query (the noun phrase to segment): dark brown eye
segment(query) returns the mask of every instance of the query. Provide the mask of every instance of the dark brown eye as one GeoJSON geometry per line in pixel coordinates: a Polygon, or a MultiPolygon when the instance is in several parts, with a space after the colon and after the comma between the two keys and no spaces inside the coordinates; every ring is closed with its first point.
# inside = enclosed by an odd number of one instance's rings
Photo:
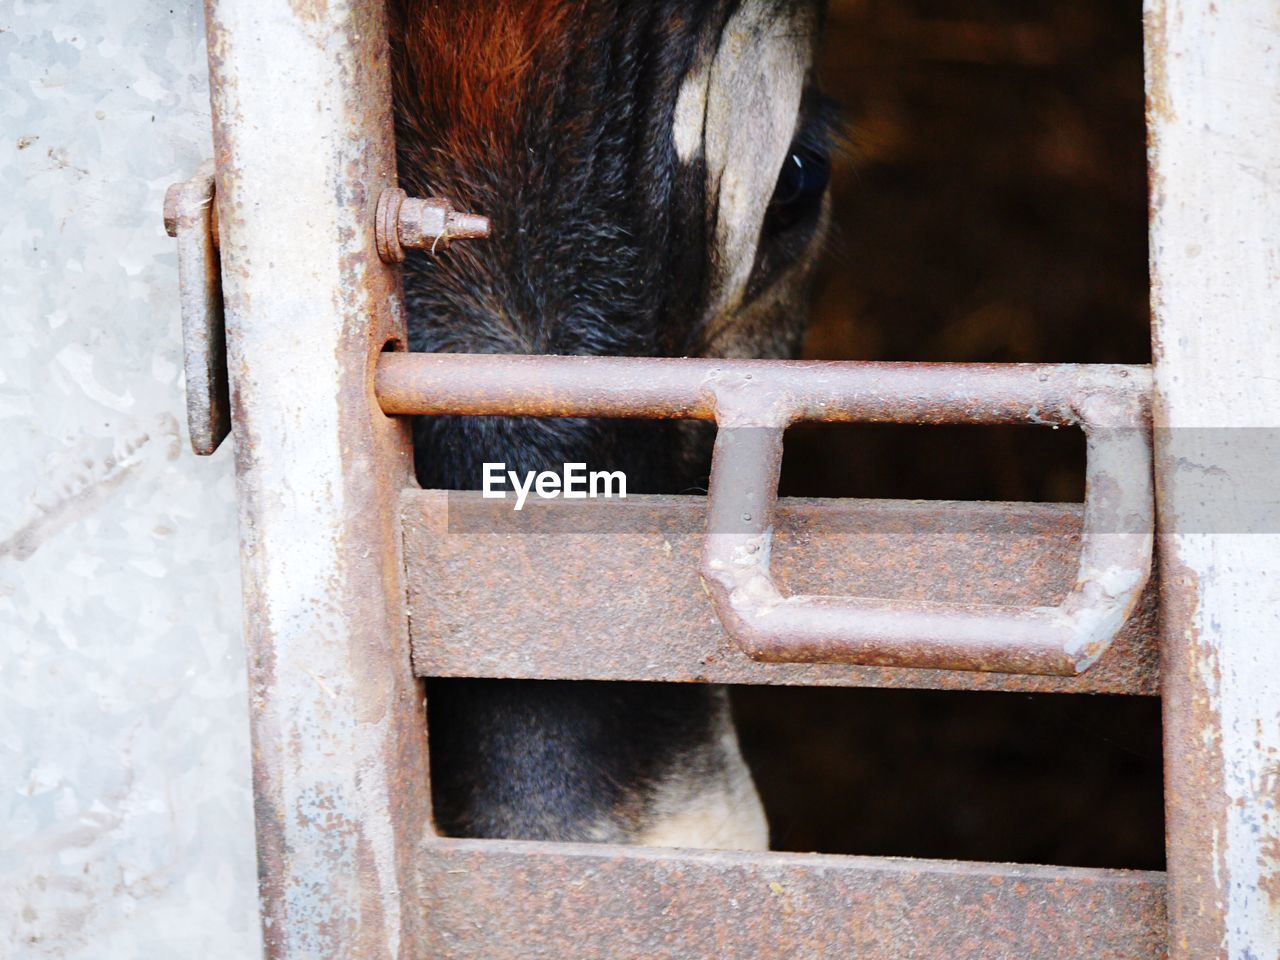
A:
{"type": "Polygon", "coordinates": [[[792,149],[782,166],[770,204],[767,226],[774,231],[784,231],[802,222],[808,221],[817,215],[830,178],[830,163],[828,155],[804,147],[792,149]]]}

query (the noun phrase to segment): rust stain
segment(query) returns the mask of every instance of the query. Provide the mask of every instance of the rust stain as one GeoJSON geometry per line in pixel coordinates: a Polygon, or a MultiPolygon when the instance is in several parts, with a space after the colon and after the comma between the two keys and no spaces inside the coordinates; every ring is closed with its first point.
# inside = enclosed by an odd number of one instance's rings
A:
{"type": "MultiPolygon", "coordinates": [[[[478,493],[409,491],[402,507],[415,662],[422,675],[711,682],[1143,694],[1158,694],[1156,595],[1151,589],[1108,653],[1085,674],[1070,678],[837,665],[755,663],[735,648],[719,625],[699,575],[705,524],[704,498],[630,496],[626,502],[550,501],[516,514],[503,501],[483,500],[478,493]],[[599,647],[562,642],[573,635],[593,636],[599,647]],[[611,651],[608,659],[592,654],[601,647],[611,651]],[[553,609],[544,602],[547,595],[559,598],[553,609]]],[[[880,501],[811,501],[779,500],[772,559],[780,582],[798,592],[1029,605],[1059,604],[1074,582],[1079,555],[1080,510],[1069,504],[920,504],[880,501]]]]}
{"type": "Polygon", "coordinates": [[[1169,55],[1168,40],[1168,13],[1167,0],[1149,0],[1144,20],[1147,71],[1146,88],[1146,114],[1148,131],[1153,130],[1157,123],[1173,123],[1176,118],[1169,90],[1167,60],[1169,55]]]}
{"type": "MultiPolygon", "coordinates": [[[[1263,844],[1262,855],[1259,859],[1259,864],[1263,869],[1263,877],[1260,883],[1261,890],[1267,895],[1272,911],[1280,911],[1280,841],[1275,838],[1268,838],[1263,844]]],[[[1280,921],[1279,915],[1276,920],[1280,921]]]]}
{"type": "Polygon", "coordinates": [[[1087,956],[1092,960],[1156,960],[1164,954],[1164,881],[1160,874],[852,857],[614,848],[600,846],[433,839],[422,849],[422,906],[432,917],[426,945],[430,956],[502,958],[533,957],[859,957],[867,960],[930,957],[970,960],[995,957],[1048,960],[1087,956]]]}
{"type": "Polygon", "coordinates": [[[237,472],[240,486],[245,603],[264,941],[268,957],[416,957],[424,917],[412,907],[418,843],[430,827],[422,690],[410,667],[399,549],[397,502],[412,473],[407,424],[382,416],[371,388],[371,367],[386,340],[405,340],[396,275],[378,260],[374,247],[374,203],[395,174],[384,4],[357,4],[349,10],[322,0],[293,0],[294,23],[281,24],[281,43],[322,43],[329,55],[300,101],[267,95],[272,66],[259,53],[264,39],[240,30],[239,4],[206,4],[218,180],[216,193],[222,243],[237,472]],[[334,351],[338,376],[334,382],[278,386],[261,372],[279,343],[272,329],[270,282],[260,265],[271,259],[272,248],[256,246],[262,217],[281,216],[274,186],[280,174],[263,130],[318,101],[323,104],[309,149],[328,151],[341,162],[325,185],[298,184],[312,203],[335,216],[337,233],[315,242],[327,270],[338,264],[332,288],[317,295],[313,335],[334,351]],[[272,416],[284,409],[301,420],[307,390],[332,391],[342,409],[323,511],[340,501],[349,508],[323,518],[334,530],[317,549],[328,570],[330,588],[304,598],[310,606],[325,605],[336,628],[326,635],[298,628],[280,614],[280,595],[265,590],[277,546],[289,538],[262,475],[278,451],[272,416]],[[285,669],[319,651],[335,669],[322,684],[302,670],[285,669]],[[313,766],[317,740],[334,759],[328,770],[313,766]]]}
{"type": "Polygon", "coordinates": [[[298,18],[313,24],[322,22],[328,15],[328,0],[289,0],[290,7],[298,18]]]}
{"type": "Polygon", "coordinates": [[[1227,957],[1225,916],[1230,877],[1225,852],[1228,800],[1223,778],[1225,763],[1222,750],[1221,717],[1216,703],[1222,676],[1214,649],[1200,640],[1198,621],[1201,615],[1198,579],[1194,571],[1179,560],[1174,536],[1160,537],[1162,645],[1161,654],[1163,705],[1165,773],[1166,839],[1168,870],[1170,928],[1177,939],[1169,943],[1172,960],[1209,960],[1227,957]]]}

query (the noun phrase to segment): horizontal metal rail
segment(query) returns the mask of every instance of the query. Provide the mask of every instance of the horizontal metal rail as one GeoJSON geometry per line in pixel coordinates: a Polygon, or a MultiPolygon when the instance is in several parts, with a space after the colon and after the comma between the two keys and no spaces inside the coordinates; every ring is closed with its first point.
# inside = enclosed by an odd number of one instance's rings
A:
{"type": "MultiPolygon", "coordinates": [[[[1157,626],[1152,585],[1105,655],[1093,668],[1074,678],[831,664],[765,664],[746,657],[723,631],[699,574],[705,545],[706,497],[634,495],[614,501],[562,500],[531,501],[517,514],[509,501],[482,498],[479,492],[406,490],[402,499],[402,524],[414,669],[421,676],[767,684],[1156,695],[1159,690],[1157,626]]],[[[788,588],[805,593],[847,593],[873,597],[1036,606],[1060,603],[1075,582],[1083,517],[1080,504],[861,500],[782,500],[776,509],[773,569],[788,588]]]]}
{"type": "Polygon", "coordinates": [[[631,958],[862,958],[866,960],[986,960],[997,957],[1024,960],[1154,960],[1165,955],[1164,875],[1148,872],[775,853],[676,850],[436,838],[423,845],[420,891],[430,920],[425,955],[471,960],[561,957],[588,960],[631,958]]]}
{"type": "Polygon", "coordinates": [[[483,415],[719,420],[728,412],[741,413],[753,423],[775,425],[792,421],[939,424],[1032,424],[1070,426],[1081,422],[1075,407],[1086,397],[1095,394],[1132,399],[1145,406],[1151,383],[1149,367],[1124,365],[899,363],[397,353],[385,352],[378,361],[375,379],[376,396],[384,413],[395,415],[483,415]]]}
{"type": "Polygon", "coordinates": [[[386,354],[376,367],[375,386],[382,409],[389,414],[617,417],[714,419],[718,426],[709,493],[706,552],[701,570],[722,625],[745,653],[758,660],[783,663],[814,662],[1064,676],[1081,673],[1101,657],[1133,610],[1150,573],[1154,521],[1149,426],[1150,371],[1140,366],[904,364],[683,359],[386,354]],[[1083,427],[1088,443],[1084,532],[1076,584],[1061,604],[1053,607],[893,601],[843,596],[782,594],[770,573],[773,518],[785,427],[802,422],[1019,423],[1083,427]]]}

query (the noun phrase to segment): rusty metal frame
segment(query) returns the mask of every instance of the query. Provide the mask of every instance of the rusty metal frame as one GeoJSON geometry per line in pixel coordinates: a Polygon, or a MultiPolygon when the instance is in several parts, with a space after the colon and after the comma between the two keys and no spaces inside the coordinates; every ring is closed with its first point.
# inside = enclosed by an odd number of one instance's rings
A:
{"type": "Polygon", "coordinates": [[[395,182],[387,28],[382,2],[297,3],[285,0],[207,0],[206,12],[217,178],[216,193],[240,512],[257,835],[264,944],[271,958],[422,958],[423,914],[413,907],[419,843],[430,827],[423,690],[410,668],[397,514],[398,493],[413,480],[408,425],[384,417],[373,400],[370,375],[384,345],[406,340],[397,273],[375,251],[375,208],[381,191],[395,182]]]}
{"type": "MultiPolygon", "coordinates": [[[[241,519],[265,947],[272,958],[575,955],[823,955],[833,945],[871,957],[1018,955],[1156,957],[1165,949],[1161,877],[1130,872],[445,840],[431,830],[423,694],[410,666],[401,508],[413,478],[407,427],[385,411],[552,415],[572,398],[583,415],[724,418],[728,426],[758,429],[769,457],[788,418],[1115,424],[1090,398],[1113,392],[1124,370],[1054,367],[986,370],[981,391],[955,389],[954,368],[821,368],[767,365],[769,390],[756,390],[753,366],[626,360],[644,383],[595,374],[567,358],[542,367],[540,392],[526,392],[527,361],[510,358],[400,358],[380,351],[405,339],[397,276],[377,255],[376,200],[395,184],[384,12],[378,1],[207,0],[217,171],[216,197],[241,519]],[[467,381],[428,376],[425,395],[412,378],[440,363],[472,370],[467,381]],[[905,378],[885,403],[877,377],[905,378]],[[710,390],[708,374],[733,370],[710,390]]],[[[1169,954],[1176,960],[1280,956],[1280,825],[1276,770],[1280,755],[1280,602],[1261,588],[1280,561],[1280,533],[1226,534],[1178,527],[1204,489],[1190,478],[1210,474],[1228,499],[1239,485],[1230,465],[1190,455],[1180,427],[1276,426],[1280,285],[1275,270],[1280,168],[1272,132],[1280,125],[1278,29],[1269,1],[1147,0],[1147,70],[1152,150],[1156,453],[1167,767],[1169,954]]],[[[206,176],[174,224],[191,264],[183,298],[213,316],[213,223],[206,176]]],[[[1143,537],[1145,527],[1095,513],[1091,536],[1143,537]]],[[[1022,658],[1013,645],[998,665],[1078,669],[1081,659],[1022,658]]],[[[769,497],[755,498],[747,531],[759,546],[769,497]]],[[[211,400],[198,445],[217,443],[216,391],[211,400]]],[[[1145,394],[1146,374],[1129,368],[1125,404],[1145,394]]],[[[720,607],[738,616],[737,580],[721,583],[720,607]]],[[[990,667],[955,651],[926,663],[990,667]]],[[[1127,610],[1130,588],[1122,583],[1103,608],[1127,610]]]]}
{"type": "Polygon", "coordinates": [[[708,498],[706,554],[701,572],[722,625],[752,659],[778,663],[814,662],[1027,674],[1074,676],[1098,661],[1133,612],[1150,572],[1154,524],[1148,410],[1150,371],[1140,367],[941,364],[392,354],[380,361],[375,382],[380,404],[387,414],[712,418],[718,426],[708,498]],[[769,570],[783,434],[788,424],[799,422],[1022,423],[1083,427],[1088,441],[1087,490],[1078,576],[1070,593],[1060,605],[1025,607],[781,594],[769,570]]]}
{"type": "Polygon", "coordinates": [[[1279,482],[1275,439],[1280,422],[1280,91],[1280,20],[1274,0],[1147,0],[1145,34],[1151,193],[1151,256],[1157,495],[1162,524],[1159,540],[1168,894],[1171,960],[1280,958],[1280,595],[1274,587],[1280,568],[1280,532],[1261,512],[1243,527],[1214,521],[1213,509],[1244,508],[1279,482]],[[1270,455],[1251,448],[1270,442],[1270,455]]]}

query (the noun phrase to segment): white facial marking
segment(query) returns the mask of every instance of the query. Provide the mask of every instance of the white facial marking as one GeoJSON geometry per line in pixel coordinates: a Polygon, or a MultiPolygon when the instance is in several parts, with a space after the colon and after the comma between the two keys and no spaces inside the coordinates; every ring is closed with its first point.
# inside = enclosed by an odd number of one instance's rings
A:
{"type": "Polygon", "coordinates": [[[811,65],[815,17],[810,7],[782,8],[771,0],[746,0],[727,24],[711,68],[706,90],[704,144],[707,168],[708,210],[715,212],[715,285],[712,304],[713,313],[733,309],[740,302],[753,267],[760,234],[779,171],[794,135],[805,80],[811,65]]]}
{"type": "Polygon", "coordinates": [[[708,58],[700,55],[696,64],[683,81],[676,101],[673,125],[673,137],[678,159],[686,165],[701,155],[706,117],[707,91],[710,74],[708,58]]]}

